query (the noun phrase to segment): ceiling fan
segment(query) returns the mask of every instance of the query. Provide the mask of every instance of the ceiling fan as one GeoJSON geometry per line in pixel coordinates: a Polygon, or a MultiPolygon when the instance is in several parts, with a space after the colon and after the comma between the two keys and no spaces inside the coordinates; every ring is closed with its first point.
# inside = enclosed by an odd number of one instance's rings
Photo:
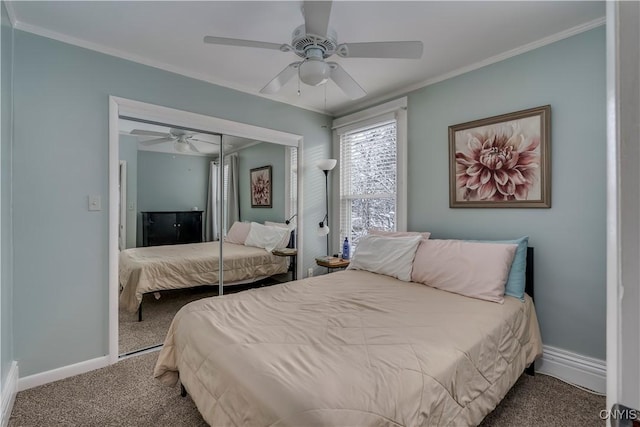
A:
{"type": "Polygon", "coordinates": [[[284,52],[293,52],[304,60],[291,63],[259,91],[268,95],[277,92],[297,73],[303,83],[313,86],[318,86],[325,83],[330,79],[348,96],[353,100],[367,95],[365,91],[338,63],[324,61],[334,54],[346,58],[396,58],[417,59],[422,56],[423,44],[419,41],[397,41],[354,43],[337,43],[337,33],[328,25],[332,5],[332,1],[305,1],[303,5],[304,24],[299,26],[293,31],[291,44],[280,44],[267,42],[209,36],[204,37],[204,43],[278,50],[284,52]]]}
{"type": "Polygon", "coordinates": [[[140,141],[141,144],[146,145],[152,145],[167,142],[174,142],[175,149],[180,152],[187,152],[192,151],[198,153],[202,152],[192,143],[195,141],[211,144],[215,144],[214,142],[196,138],[197,133],[193,132],[190,132],[180,129],[171,128],[168,133],[147,130],[135,129],[130,132],[130,134],[140,136],[148,136],[157,137],[156,139],[140,141]]]}

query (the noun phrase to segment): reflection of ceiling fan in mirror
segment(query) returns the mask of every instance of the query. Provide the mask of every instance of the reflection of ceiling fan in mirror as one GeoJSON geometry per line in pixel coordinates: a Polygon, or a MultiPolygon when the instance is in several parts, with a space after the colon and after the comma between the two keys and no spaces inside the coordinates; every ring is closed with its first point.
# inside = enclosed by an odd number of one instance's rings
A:
{"type": "Polygon", "coordinates": [[[173,142],[176,151],[183,152],[187,152],[192,151],[198,153],[202,153],[196,146],[193,141],[201,142],[213,145],[217,143],[207,140],[197,138],[200,134],[179,129],[171,128],[168,133],[147,130],[135,129],[130,132],[133,135],[141,136],[156,137],[156,139],[146,140],[140,141],[140,143],[147,146],[169,142],[173,142]]]}
{"type": "Polygon", "coordinates": [[[337,32],[328,26],[332,5],[332,1],[305,1],[303,6],[304,24],[297,27],[293,32],[291,44],[285,44],[209,36],[204,37],[204,43],[278,50],[284,52],[293,52],[304,60],[291,63],[266,85],[260,92],[268,94],[276,93],[292,78],[297,74],[302,82],[308,85],[317,86],[326,83],[329,78],[350,98],[355,99],[365,96],[367,92],[337,63],[324,60],[335,54],[344,58],[395,58],[418,59],[422,56],[423,46],[422,41],[393,41],[337,44],[337,32]]]}

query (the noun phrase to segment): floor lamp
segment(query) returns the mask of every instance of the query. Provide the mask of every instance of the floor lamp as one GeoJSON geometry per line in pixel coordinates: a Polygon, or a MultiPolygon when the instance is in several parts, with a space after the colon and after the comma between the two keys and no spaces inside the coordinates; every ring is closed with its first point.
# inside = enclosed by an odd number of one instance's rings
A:
{"type": "Polygon", "coordinates": [[[328,213],[329,209],[328,202],[328,174],[330,170],[334,169],[337,163],[337,159],[325,159],[320,161],[319,161],[317,165],[319,169],[323,171],[325,175],[325,199],[326,211],[325,215],[322,220],[319,224],[317,231],[318,236],[326,236],[327,254],[329,256],[329,217],[328,213]]]}

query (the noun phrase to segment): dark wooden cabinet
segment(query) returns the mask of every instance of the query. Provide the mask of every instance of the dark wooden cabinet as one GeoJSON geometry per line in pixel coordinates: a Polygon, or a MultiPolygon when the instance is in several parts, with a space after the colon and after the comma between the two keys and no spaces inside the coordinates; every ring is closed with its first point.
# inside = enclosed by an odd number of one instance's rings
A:
{"type": "Polygon", "coordinates": [[[143,229],[142,233],[143,241],[143,246],[151,246],[194,243],[203,241],[202,222],[203,211],[164,211],[162,212],[141,212],[143,229]]]}

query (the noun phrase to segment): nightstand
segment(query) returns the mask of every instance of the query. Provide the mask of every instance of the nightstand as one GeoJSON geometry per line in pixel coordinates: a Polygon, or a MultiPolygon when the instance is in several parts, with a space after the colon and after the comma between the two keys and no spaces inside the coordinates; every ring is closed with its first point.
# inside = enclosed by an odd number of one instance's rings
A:
{"type": "Polygon", "coordinates": [[[274,249],[271,253],[276,256],[287,257],[291,257],[291,262],[292,280],[297,280],[297,249],[293,248],[283,248],[281,249],[274,249]]]}
{"type": "Polygon", "coordinates": [[[316,258],[316,264],[319,266],[326,267],[330,273],[331,272],[336,269],[343,269],[349,266],[350,262],[349,260],[341,259],[343,258],[329,257],[331,258],[324,259],[316,258]]]}

